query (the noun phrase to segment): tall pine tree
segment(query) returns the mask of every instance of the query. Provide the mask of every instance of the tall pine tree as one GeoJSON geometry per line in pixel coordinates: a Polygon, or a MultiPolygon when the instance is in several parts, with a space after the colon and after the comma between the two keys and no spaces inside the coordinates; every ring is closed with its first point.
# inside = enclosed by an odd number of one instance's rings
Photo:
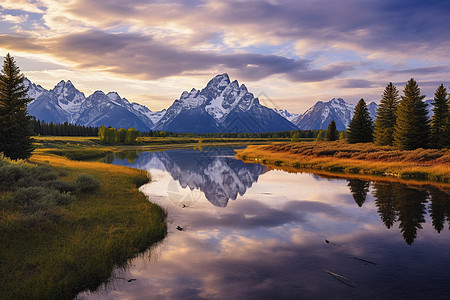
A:
{"type": "Polygon", "coordinates": [[[326,140],[329,141],[334,141],[339,139],[339,133],[336,128],[336,124],[334,120],[332,120],[329,124],[327,129],[326,136],[326,140]]]}
{"type": "Polygon", "coordinates": [[[411,150],[419,148],[424,148],[428,146],[430,133],[429,120],[427,114],[426,103],[422,100],[426,97],[420,94],[420,89],[416,81],[412,77],[406,85],[404,91],[404,96],[402,96],[398,106],[396,114],[397,118],[395,127],[394,128],[394,146],[403,150],[411,150]]]}
{"type": "Polygon", "coordinates": [[[393,136],[395,123],[396,123],[396,115],[395,115],[398,103],[400,98],[399,93],[396,87],[390,82],[386,87],[383,93],[381,101],[377,111],[377,117],[375,121],[374,128],[374,140],[377,145],[392,145],[394,140],[393,136]]]}
{"type": "Polygon", "coordinates": [[[371,118],[364,99],[361,99],[357,104],[355,108],[354,115],[347,130],[348,136],[348,141],[351,143],[358,143],[373,142],[373,126],[371,118]]]}
{"type": "Polygon", "coordinates": [[[446,146],[447,142],[447,137],[445,136],[446,126],[448,121],[449,113],[449,103],[447,91],[442,83],[437,89],[434,96],[433,109],[434,114],[431,119],[431,146],[434,148],[442,148],[446,146]]]}
{"type": "MultiPolygon", "coordinates": [[[[450,148],[450,109],[449,111],[449,115],[447,119],[447,122],[445,127],[444,136],[445,146],[446,148],[450,148]]],[[[449,105],[450,107],[450,104],[449,105]]]]}
{"type": "Polygon", "coordinates": [[[32,100],[27,95],[28,88],[23,85],[24,76],[20,72],[19,68],[16,64],[14,58],[8,53],[5,58],[2,71],[0,73],[0,153],[3,151],[4,155],[12,159],[24,159],[30,157],[33,149],[32,140],[33,130],[31,124],[31,118],[28,114],[27,109],[27,104],[32,100]]]}

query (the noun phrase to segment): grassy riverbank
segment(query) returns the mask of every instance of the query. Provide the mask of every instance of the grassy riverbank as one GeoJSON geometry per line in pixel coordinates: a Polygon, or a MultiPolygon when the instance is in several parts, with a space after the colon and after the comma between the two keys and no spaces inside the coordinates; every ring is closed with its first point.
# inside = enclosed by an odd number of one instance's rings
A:
{"type": "MultiPolygon", "coordinates": [[[[52,136],[38,136],[34,138],[34,144],[37,149],[70,148],[97,148],[120,149],[137,148],[144,149],[170,145],[184,146],[190,147],[196,145],[244,144],[266,144],[269,142],[286,142],[291,139],[285,138],[213,138],[167,137],[145,137],[139,138],[139,142],[135,145],[115,144],[110,145],[100,143],[100,139],[97,137],[86,137],[52,136]]],[[[300,140],[308,141],[312,139],[305,138],[300,140]]]]}
{"type": "MultiPolygon", "coordinates": [[[[17,177],[18,186],[4,187],[0,192],[0,272],[0,299],[71,299],[79,292],[87,288],[94,289],[109,278],[114,267],[124,265],[127,260],[164,238],[166,233],[165,210],[149,202],[137,188],[150,180],[145,171],[100,163],[74,161],[67,158],[48,153],[41,149],[32,156],[29,163],[4,162],[6,168],[17,177]],[[33,205],[18,201],[23,198],[22,184],[30,179],[20,181],[20,177],[34,173],[38,176],[45,174],[36,180],[37,185],[44,187],[47,192],[64,201],[52,201],[43,192],[42,199],[32,199],[33,205]],[[87,177],[91,181],[99,183],[96,188],[84,188],[83,181],[87,177]],[[64,190],[60,195],[49,187],[64,190]],[[35,172],[32,168],[41,168],[35,172]]],[[[39,189],[39,187],[28,186],[24,189],[39,189]]],[[[89,148],[96,145],[83,144],[89,148]]]]}
{"type": "MultiPolygon", "coordinates": [[[[189,148],[202,150],[203,147],[210,147],[239,146],[253,144],[267,144],[273,142],[289,140],[285,138],[277,138],[269,139],[261,138],[257,139],[253,138],[201,138],[179,137],[148,137],[140,138],[140,142],[134,145],[118,144],[102,144],[98,137],[43,136],[34,137],[35,153],[46,154],[54,154],[66,157],[72,160],[80,160],[84,161],[89,160],[97,160],[115,152],[134,151],[142,152],[149,151],[160,151],[172,149],[185,149],[189,148]]],[[[305,138],[304,140],[310,140],[305,138]]]]}
{"type": "Polygon", "coordinates": [[[382,146],[376,146],[372,144],[349,144],[343,140],[335,142],[311,142],[289,143],[274,143],[270,145],[250,145],[246,149],[238,150],[236,156],[241,159],[248,162],[259,162],[271,166],[299,169],[308,169],[350,174],[359,174],[398,177],[404,179],[412,179],[446,183],[450,183],[450,150],[420,149],[409,151],[398,150],[392,147],[382,146]]]}

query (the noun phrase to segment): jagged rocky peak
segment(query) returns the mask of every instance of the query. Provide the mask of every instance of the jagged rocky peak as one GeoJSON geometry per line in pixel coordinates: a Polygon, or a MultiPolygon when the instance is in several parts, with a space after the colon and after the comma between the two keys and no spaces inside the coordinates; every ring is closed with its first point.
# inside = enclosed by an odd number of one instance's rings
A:
{"type": "Polygon", "coordinates": [[[47,90],[42,87],[41,85],[37,85],[33,83],[27,78],[25,76],[23,83],[23,84],[27,89],[28,87],[28,96],[33,99],[35,99],[41,95],[43,93],[47,91],[47,90]]]}
{"type": "Polygon", "coordinates": [[[188,108],[195,108],[201,106],[204,102],[205,98],[203,96],[199,95],[201,91],[199,91],[194,88],[190,92],[184,91],[181,95],[179,100],[181,103],[181,107],[188,108]]]}
{"type": "Polygon", "coordinates": [[[121,98],[117,92],[113,91],[111,92],[109,92],[106,94],[108,98],[114,101],[115,100],[120,100],[121,98]]]}
{"type": "Polygon", "coordinates": [[[198,89],[192,88],[190,92],[186,91],[183,92],[180,97],[180,100],[183,100],[196,97],[200,92],[200,91],[196,90],[198,89]]]}
{"type": "Polygon", "coordinates": [[[54,92],[58,94],[65,90],[71,90],[75,89],[75,88],[71,81],[69,79],[67,82],[63,80],[61,80],[53,89],[54,92]]]}
{"type": "Polygon", "coordinates": [[[75,103],[79,103],[83,102],[85,98],[84,94],[77,89],[75,87],[70,80],[66,81],[62,80],[53,88],[52,92],[54,92],[57,96],[59,102],[65,105],[66,105],[72,102],[75,103]]]}
{"type": "Polygon", "coordinates": [[[118,105],[123,106],[123,105],[128,106],[130,105],[130,102],[125,98],[120,97],[120,96],[117,92],[113,91],[106,94],[107,97],[113,102],[118,105]]]}
{"type": "Polygon", "coordinates": [[[204,90],[202,90],[202,93],[205,93],[210,94],[210,97],[214,98],[218,96],[230,83],[229,75],[225,73],[220,75],[216,75],[213,79],[210,80],[204,90]]]}
{"type": "Polygon", "coordinates": [[[92,101],[109,100],[109,99],[103,91],[99,90],[97,90],[91,95],[86,99],[88,99],[92,101]]]}
{"type": "Polygon", "coordinates": [[[221,74],[217,75],[208,82],[207,87],[211,86],[224,87],[225,87],[230,84],[230,80],[228,74],[226,73],[221,74]]]}

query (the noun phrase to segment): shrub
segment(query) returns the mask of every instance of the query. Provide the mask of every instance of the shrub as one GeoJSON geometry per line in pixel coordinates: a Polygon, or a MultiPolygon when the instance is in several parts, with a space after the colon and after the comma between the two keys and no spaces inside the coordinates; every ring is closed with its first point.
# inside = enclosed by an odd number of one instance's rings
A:
{"type": "Polygon", "coordinates": [[[59,180],[56,180],[48,182],[46,186],[52,189],[58,190],[60,192],[66,192],[64,193],[71,192],[75,192],[77,188],[77,186],[75,182],[71,182],[59,180]]]}
{"type": "Polygon", "coordinates": [[[12,201],[16,204],[20,206],[22,211],[29,213],[34,213],[40,210],[52,210],[55,206],[60,205],[65,205],[71,202],[74,198],[68,193],[61,193],[56,190],[49,189],[44,187],[38,187],[22,187],[16,190],[11,196],[12,201]]]}
{"type": "Polygon", "coordinates": [[[83,175],[79,175],[76,181],[77,189],[81,192],[91,192],[99,189],[100,185],[99,181],[95,179],[92,175],[86,174],[81,174],[83,175]]]}

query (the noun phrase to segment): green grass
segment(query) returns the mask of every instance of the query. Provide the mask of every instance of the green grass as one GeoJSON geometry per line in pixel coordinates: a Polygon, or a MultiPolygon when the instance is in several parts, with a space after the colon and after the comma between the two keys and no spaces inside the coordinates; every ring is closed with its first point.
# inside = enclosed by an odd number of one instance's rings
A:
{"type": "MultiPolygon", "coordinates": [[[[0,299],[71,299],[85,289],[95,290],[99,285],[108,280],[114,267],[124,265],[128,260],[164,238],[166,231],[166,213],[162,208],[147,201],[146,197],[137,190],[138,186],[149,181],[146,171],[92,162],[73,161],[64,157],[39,152],[31,157],[31,163],[20,162],[14,163],[25,169],[47,168],[47,174],[57,174],[47,176],[47,181],[57,181],[71,183],[81,188],[71,194],[73,198],[68,204],[54,206],[53,217],[41,219],[37,222],[29,222],[26,218],[28,212],[11,205],[0,205],[0,299]]],[[[14,189],[2,188],[0,192],[0,197],[11,197],[14,189]]],[[[46,175],[42,170],[38,174],[46,175]]]]}
{"type": "Polygon", "coordinates": [[[38,149],[59,148],[60,149],[70,148],[89,147],[102,147],[98,137],[76,137],[54,136],[34,136],[33,138],[35,147],[38,149]]]}
{"type": "Polygon", "coordinates": [[[75,149],[52,149],[45,151],[48,153],[55,154],[57,155],[66,157],[72,160],[76,160],[83,161],[96,159],[105,157],[106,155],[114,153],[112,152],[114,151],[107,149],[103,149],[89,148],[83,147],[85,148],[75,149]]]}

